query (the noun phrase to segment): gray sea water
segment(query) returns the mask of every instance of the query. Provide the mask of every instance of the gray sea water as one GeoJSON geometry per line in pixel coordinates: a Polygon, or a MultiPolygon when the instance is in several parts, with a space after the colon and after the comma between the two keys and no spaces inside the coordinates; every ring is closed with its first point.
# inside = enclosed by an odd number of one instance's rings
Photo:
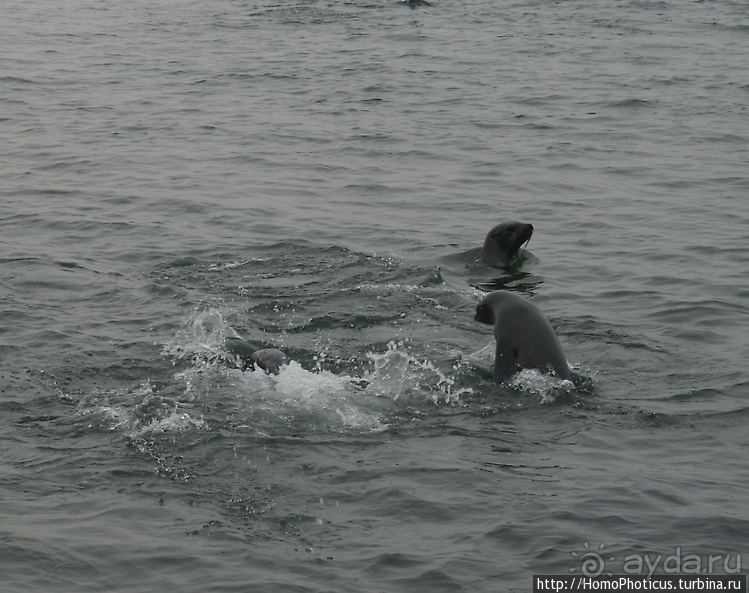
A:
{"type": "Polygon", "coordinates": [[[416,8],[393,0],[131,0],[3,0],[0,10],[0,585],[1,592],[468,592],[529,591],[535,574],[744,573],[749,563],[747,428],[749,417],[749,66],[749,7],[744,1],[440,0],[416,8]],[[506,219],[531,222],[536,231],[508,287],[530,299],[551,319],[575,374],[574,387],[528,370],[499,388],[492,384],[492,329],[474,322],[476,258],[487,230],[506,219]],[[283,349],[294,359],[277,377],[239,371],[223,343],[232,336],[283,349]]]}

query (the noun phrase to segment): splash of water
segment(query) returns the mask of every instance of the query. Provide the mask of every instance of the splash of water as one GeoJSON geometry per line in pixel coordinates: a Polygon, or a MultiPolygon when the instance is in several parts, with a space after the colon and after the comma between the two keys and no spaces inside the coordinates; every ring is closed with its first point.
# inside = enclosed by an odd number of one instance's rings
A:
{"type": "MultiPolygon", "coordinates": [[[[460,400],[460,394],[473,392],[470,388],[455,389],[455,378],[446,375],[429,360],[420,360],[407,352],[403,342],[390,341],[386,352],[381,354],[368,353],[367,357],[372,361],[374,367],[372,371],[365,373],[370,389],[379,395],[386,396],[396,400],[404,396],[417,393],[424,394],[436,404],[441,402],[448,403],[454,403],[460,400]]],[[[455,365],[452,370],[459,370],[459,365],[455,365]]]]}
{"type": "Polygon", "coordinates": [[[267,406],[273,406],[276,412],[306,417],[316,425],[322,425],[334,431],[353,429],[375,432],[380,432],[388,429],[389,425],[385,419],[385,409],[381,402],[365,393],[357,383],[356,379],[344,374],[339,375],[323,370],[312,372],[306,370],[293,360],[289,365],[283,367],[277,376],[256,372],[242,374],[242,383],[249,388],[245,392],[245,397],[260,401],[267,406]]]}
{"type": "Polygon", "coordinates": [[[410,353],[404,342],[390,342],[385,353],[366,353],[373,367],[357,376],[325,370],[327,354],[323,347],[314,354],[315,368],[307,370],[294,360],[275,377],[261,372],[242,372],[225,363],[231,360],[224,346],[226,338],[237,335],[219,310],[209,309],[198,312],[163,350],[164,355],[190,360],[190,366],[173,376],[183,385],[184,391],[180,399],[191,403],[233,398],[246,416],[246,424],[264,434],[289,429],[327,430],[336,432],[352,430],[377,432],[389,429],[388,415],[395,413],[393,402],[404,399],[441,404],[452,404],[460,401],[461,394],[473,392],[470,388],[456,388],[456,377],[461,373],[461,365],[471,365],[462,360],[453,366],[453,373],[445,372],[428,359],[421,359],[410,353]]]}
{"type": "Polygon", "coordinates": [[[175,360],[188,358],[210,362],[214,362],[227,356],[224,346],[226,339],[232,337],[239,337],[235,330],[225,321],[224,316],[218,309],[210,308],[198,312],[190,322],[182,329],[177,332],[174,338],[163,345],[162,354],[174,358],[175,360]]]}
{"type": "Polygon", "coordinates": [[[509,382],[509,386],[513,389],[541,397],[540,404],[547,404],[553,403],[559,396],[570,393],[574,386],[573,382],[568,380],[563,380],[544,374],[536,369],[523,369],[514,375],[509,382]]]}

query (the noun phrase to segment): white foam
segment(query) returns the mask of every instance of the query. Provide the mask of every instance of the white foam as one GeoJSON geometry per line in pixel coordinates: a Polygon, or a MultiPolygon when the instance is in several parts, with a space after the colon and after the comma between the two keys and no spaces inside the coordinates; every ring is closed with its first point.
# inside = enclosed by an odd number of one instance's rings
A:
{"type": "Polygon", "coordinates": [[[356,380],[346,375],[337,375],[328,371],[307,371],[294,360],[287,365],[281,368],[278,375],[268,375],[260,371],[243,373],[235,372],[243,387],[243,396],[267,411],[274,411],[280,415],[305,415],[312,421],[322,422],[331,429],[356,429],[376,432],[386,430],[389,426],[383,416],[381,403],[367,394],[357,385],[356,380]]]}
{"type": "Polygon", "coordinates": [[[541,397],[541,404],[553,403],[560,395],[571,392],[569,391],[575,387],[572,381],[560,379],[543,373],[536,369],[523,369],[514,375],[507,384],[511,387],[541,397]]]}

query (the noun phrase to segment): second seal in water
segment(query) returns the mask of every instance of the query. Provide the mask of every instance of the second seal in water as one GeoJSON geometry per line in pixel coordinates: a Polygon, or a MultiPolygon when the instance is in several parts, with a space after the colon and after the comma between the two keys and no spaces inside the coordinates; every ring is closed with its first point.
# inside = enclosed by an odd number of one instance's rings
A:
{"type": "Polygon", "coordinates": [[[533,232],[532,224],[512,221],[499,224],[490,230],[485,239],[481,259],[486,265],[496,268],[509,268],[515,263],[521,246],[529,241],[533,232]]]}

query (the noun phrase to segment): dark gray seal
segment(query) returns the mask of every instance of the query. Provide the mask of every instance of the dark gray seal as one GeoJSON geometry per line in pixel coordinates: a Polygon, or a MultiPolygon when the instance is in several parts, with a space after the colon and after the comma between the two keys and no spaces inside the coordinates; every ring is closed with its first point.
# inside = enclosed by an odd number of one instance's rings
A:
{"type": "Polygon", "coordinates": [[[531,224],[512,221],[499,224],[489,231],[485,239],[481,259],[488,266],[504,269],[511,267],[517,259],[520,248],[531,239],[533,228],[531,224]]]}
{"type": "Polygon", "coordinates": [[[505,291],[495,291],[486,295],[476,308],[475,321],[493,326],[496,343],[496,353],[493,379],[496,384],[504,382],[518,371],[527,368],[534,368],[565,380],[571,380],[571,373],[558,339],[551,325],[537,307],[519,295],[505,291]]]}
{"type": "Polygon", "coordinates": [[[254,371],[256,366],[264,370],[269,374],[273,374],[277,375],[281,366],[288,364],[289,360],[287,356],[280,350],[274,348],[262,349],[257,343],[253,343],[233,335],[225,340],[225,348],[229,352],[231,362],[240,367],[242,371],[250,370],[254,371]]]}
{"type": "Polygon", "coordinates": [[[254,352],[246,361],[242,370],[249,370],[254,371],[256,366],[262,369],[268,374],[279,375],[280,367],[289,363],[289,358],[281,350],[275,349],[262,349],[254,352]]]}

